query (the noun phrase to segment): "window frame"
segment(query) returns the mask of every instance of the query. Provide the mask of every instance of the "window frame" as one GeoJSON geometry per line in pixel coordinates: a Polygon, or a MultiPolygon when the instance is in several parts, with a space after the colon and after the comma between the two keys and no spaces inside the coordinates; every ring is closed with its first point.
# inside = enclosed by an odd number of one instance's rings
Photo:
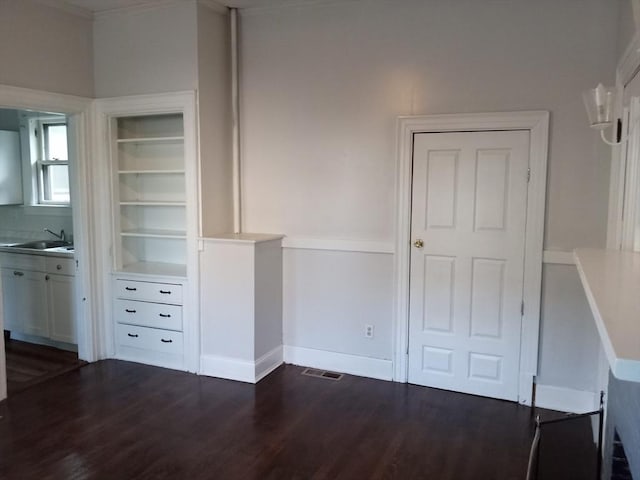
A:
{"type": "Polygon", "coordinates": [[[69,175],[69,159],[61,160],[49,159],[48,131],[48,127],[52,125],[64,125],[66,130],[68,144],[68,122],[66,117],[54,116],[51,117],[41,117],[33,119],[34,125],[30,132],[33,131],[35,135],[34,143],[37,147],[37,154],[35,164],[35,169],[37,193],[37,201],[36,205],[47,206],[70,206],[70,194],[67,201],[49,200],[45,197],[50,196],[50,183],[47,178],[49,174],[47,171],[49,166],[67,166],[67,175],[69,175]]]}

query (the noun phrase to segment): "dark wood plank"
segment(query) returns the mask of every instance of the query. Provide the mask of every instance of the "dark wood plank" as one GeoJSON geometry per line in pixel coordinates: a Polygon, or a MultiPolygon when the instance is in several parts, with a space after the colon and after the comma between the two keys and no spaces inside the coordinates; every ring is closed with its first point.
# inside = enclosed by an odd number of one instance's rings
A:
{"type": "Polygon", "coordinates": [[[86,363],[79,360],[77,353],[66,351],[51,347],[6,338],[5,344],[8,394],[9,396],[61,374],[80,367],[86,363]]]}
{"type": "Polygon", "coordinates": [[[7,479],[265,479],[524,479],[532,431],[530,410],[517,404],[414,386],[348,376],[337,382],[302,375],[299,367],[282,366],[256,386],[113,360],[88,365],[13,396],[0,404],[0,478],[7,479]]]}

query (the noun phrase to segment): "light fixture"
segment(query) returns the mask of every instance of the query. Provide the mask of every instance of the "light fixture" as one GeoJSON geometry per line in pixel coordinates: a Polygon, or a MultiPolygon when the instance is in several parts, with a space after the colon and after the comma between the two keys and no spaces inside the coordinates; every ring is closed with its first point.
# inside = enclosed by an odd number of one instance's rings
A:
{"type": "Polygon", "coordinates": [[[591,128],[599,130],[603,141],[610,146],[617,146],[622,144],[624,140],[620,138],[619,124],[619,119],[614,117],[614,110],[616,102],[616,91],[615,87],[606,87],[599,83],[596,88],[587,90],[583,93],[583,97],[591,128]],[[615,133],[618,137],[617,141],[610,141],[605,138],[604,130],[615,125],[616,126],[615,133]]]}

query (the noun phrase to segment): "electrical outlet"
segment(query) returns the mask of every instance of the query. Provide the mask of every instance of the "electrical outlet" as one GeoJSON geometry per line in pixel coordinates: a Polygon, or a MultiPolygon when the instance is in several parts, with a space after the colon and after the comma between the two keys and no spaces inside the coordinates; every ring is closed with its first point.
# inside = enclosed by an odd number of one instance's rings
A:
{"type": "Polygon", "coordinates": [[[368,338],[373,338],[374,336],[374,326],[369,324],[365,325],[365,337],[368,338]]]}

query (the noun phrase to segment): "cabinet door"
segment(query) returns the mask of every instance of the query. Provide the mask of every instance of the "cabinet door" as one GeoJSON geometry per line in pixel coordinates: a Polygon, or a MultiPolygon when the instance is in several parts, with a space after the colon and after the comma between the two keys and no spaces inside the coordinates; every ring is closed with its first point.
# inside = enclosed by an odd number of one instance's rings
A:
{"type": "Polygon", "coordinates": [[[6,329],[26,334],[47,337],[48,333],[45,275],[44,273],[16,269],[2,268],[5,325],[6,329]]]}
{"type": "Polygon", "coordinates": [[[76,337],[75,315],[74,304],[74,277],[62,275],[50,274],[47,277],[47,296],[49,323],[50,338],[57,341],[77,344],[76,337]]]}
{"type": "Polygon", "coordinates": [[[22,332],[22,316],[18,313],[20,309],[16,292],[19,287],[18,281],[19,273],[14,273],[14,270],[9,268],[0,268],[2,279],[3,311],[3,329],[15,332],[22,332]]]}

